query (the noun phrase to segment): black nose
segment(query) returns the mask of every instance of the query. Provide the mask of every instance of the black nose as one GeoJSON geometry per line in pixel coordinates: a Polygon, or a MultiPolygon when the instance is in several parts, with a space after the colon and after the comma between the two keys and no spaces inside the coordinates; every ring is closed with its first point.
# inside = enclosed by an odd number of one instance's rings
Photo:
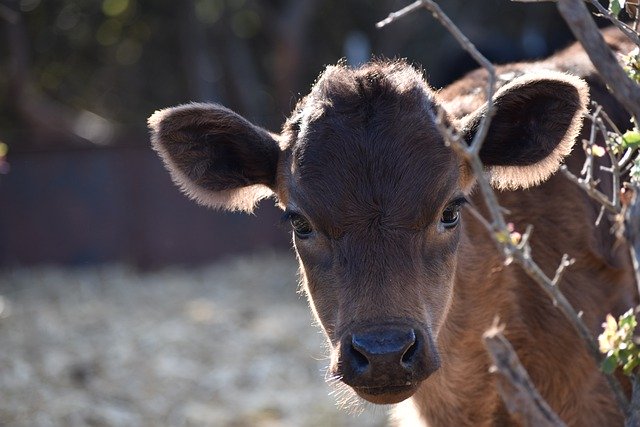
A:
{"type": "Polygon", "coordinates": [[[407,367],[411,364],[416,348],[416,338],[414,329],[406,331],[393,330],[375,334],[355,334],[351,336],[351,342],[353,354],[356,362],[361,369],[366,369],[369,365],[374,364],[378,365],[383,364],[399,365],[403,367],[407,367]]]}
{"type": "Polygon", "coordinates": [[[411,328],[401,329],[389,329],[385,328],[347,335],[343,338],[340,354],[340,368],[343,381],[351,386],[378,387],[402,386],[422,380],[438,367],[429,362],[424,340],[421,335],[411,328]]]}

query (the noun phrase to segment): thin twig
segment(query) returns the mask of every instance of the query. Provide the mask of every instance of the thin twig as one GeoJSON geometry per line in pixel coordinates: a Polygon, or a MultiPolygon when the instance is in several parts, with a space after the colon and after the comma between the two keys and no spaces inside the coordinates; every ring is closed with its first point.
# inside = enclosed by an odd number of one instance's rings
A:
{"type": "Polygon", "coordinates": [[[571,266],[575,263],[575,259],[570,259],[568,255],[564,254],[561,261],[559,266],[551,283],[554,286],[558,286],[567,267],[571,266]]]}
{"type": "Polygon", "coordinates": [[[599,226],[604,216],[606,209],[603,204],[600,207],[599,213],[595,221],[594,225],[597,227],[599,226]]]}
{"type": "Polygon", "coordinates": [[[526,228],[525,232],[522,236],[521,240],[517,247],[519,248],[517,249],[524,251],[525,256],[530,256],[530,247],[529,243],[533,230],[533,225],[529,224],[528,224],[526,228]]]}
{"type": "Polygon", "coordinates": [[[625,168],[626,166],[630,164],[633,159],[633,155],[635,151],[635,150],[631,148],[626,150],[619,163],[621,169],[625,168]]]}
{"type": "Polygon", "coordinates": [[[611,202],[614,207],[617,211],[621,211],[620,196],[620,181],[621,173],[619,164],[617,159],[615,155],[611,149],[606,150],[609,156],[611,164],[612,184],[612,197],[611,202]]]}
{"type": "MultiPolygon", "coordinates": [[[[591,117],[592,121],[590,132],[590,138],[588,142],[588,151],[586,150],[588,154],[588,161],[585,162],[585,166],[588,165],[586,172],[587,180],[592,182],[593,178],[593,173],[594,169],[595,159],[592,152],[595,141],[597,125],[596,118],[599,113],[602,107],[598,105],[594,113],[591,117]]],[[[585,176],[585,171],[581,173],[585,176]]]]}
{"type": "MultiPolygon", "coordinates": [[[[622,133],[621,131],[610,117],[606,112],[605,110],[601,109],[600,110],[600,116],[606,121],[609,128],[613,130],[616,134],[621,135],[622,135],[623,131],[622,133]]],[[[593,105],[600,105],[595,102],[596,101],[591,101],[593,105]]]]}
{"type": "Polygon", "coordinates": [[[418,9],[424,6],[422,1],[417,1],[395,12],[390,13],[385,19],[380,21],[376,23],[376,28],[381,28],[392,23],[393,22],[418,9]]]}
{"type": "Polygon", "coordinates": [[[625,34],[631,41],[638,46],[640,46],[640,38],[635,30],[627,25],[621,21],[614,15],[605,8],[596,0],[588,0],[598,11],[601,15],[605,17],[613,24],[625,34]]]}
{"type": "Polygon", "coordinates": [[[619,213],[616,208],[605,194],[599,191],[593,184],[593,182],[588,182],[576,176],[571,172],[568,169],[564,164],[560,169],[563,174],[571,181],[575,183],[585,191],[592,198],[598,202],[603,206],[609,211],[613,213],[619,213]]]}

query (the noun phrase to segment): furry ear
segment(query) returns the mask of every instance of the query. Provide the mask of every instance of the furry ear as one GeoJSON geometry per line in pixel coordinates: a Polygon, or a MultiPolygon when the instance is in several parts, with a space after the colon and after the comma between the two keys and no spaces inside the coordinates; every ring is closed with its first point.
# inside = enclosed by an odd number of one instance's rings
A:
{"type": "Polygon", "coordinates": [[[277,165],[280,151],[274,136],[230,110],[217,104],[202,104],[193,103],[157,111],[148,119],[153,149],[158,152],[174,181],[187,195],[201,204],[216,208],[251,211],[259,200],[270,196],[275,185],[277,165]]]}
{"type": "MultiPolygon", "coordinates": [[[[499,189],[526,188],[541,183],[558,169],[563,158],[569,154],[582,125],[582,116],[586,109],[588,101],[588,86],[580,78],[554,71],[523,75],[502,87],[494,96],[496,111],[480,153],[481,159],[491,172],[492,185],[499,189]]],[[[485,105],[462,120],[462,133],[467,141],[471,142],[486,111],[485,105]]]]}

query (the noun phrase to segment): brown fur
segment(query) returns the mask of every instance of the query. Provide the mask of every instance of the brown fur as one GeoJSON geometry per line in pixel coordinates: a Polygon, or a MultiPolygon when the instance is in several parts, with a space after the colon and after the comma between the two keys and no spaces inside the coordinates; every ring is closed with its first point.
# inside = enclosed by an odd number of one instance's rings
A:
{"type": "MultiPolygon", "coordinates": [[[[278,137],[268,133],[221,106],[197,104],[160,111],[150,118],[153,145],[163,158],[175,181],[192,197],[209,206],[250,210],[258,199],[273,192],[294,223],[306,217],[311,231],[296,234],[294,241],[301,265],[303,285],[312,309],[328,339],[332,352],[330,374],[350,385],[361,396],[375,403],[392,403],[408,398],[396,410],[398,423],[405,425],[456,426],[519,425],[507,414],[499,396],[480,337],[497,315],[506,326],[506,333],[542,395],[569,426],[619,425],[623,422],[605,382],[573,329],[531,279],[518,266],[506,266],[483,226],[463,211],[459,226],[447,228],[440,219],[445,209],[465,195],[482,210],[482,197],[470,193],[473,184],[468,166],[445,146],[434,124],[439,105],[448,112],[447,118],[470,142],[484,113],[483,85],[487,75],[479,70],[437,93],[405,62],[375,62],[354,70],[340,65],[327,68],[308,95],[300,102],[278,137]],[[349,372],[349,353],[353,335],[380,333],[383,338],[400,327],[416,332],[416,368],[397,379],[392,368],[371,380],[349,372]]],[[[589,81],[593,98],[611,107],[613,116],[624,119],[580,49],[574,46],[545,61],[498,66],[502,84],[495,97],[498,110],[480,155],[517,230],[534,224],[533,258],[551,276],[564,252],[576,259],[560,286],[595,335],[606,313],[619,313],[635,303],[633,280],[626,247],[609,233],[610,221],[594,227],[599,207],[561,174],[553,174],[574,143],[588,98],[586,85],[579,78],[560,72],[570,72],[589,81]]],[[[579,168],[585,154],[576,149],[568,159],[569,168],[579,168]]],[[[619,35],[608,34],[609,43],[620,44],[619,35]]]]}

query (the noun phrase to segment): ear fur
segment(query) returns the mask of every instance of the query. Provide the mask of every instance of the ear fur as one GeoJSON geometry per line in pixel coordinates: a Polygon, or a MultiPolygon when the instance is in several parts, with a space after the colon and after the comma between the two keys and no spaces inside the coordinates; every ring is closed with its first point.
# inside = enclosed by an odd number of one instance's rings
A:
{"type": "MultiPolygon", "coordinates": [[[[544,181],[559,168],[561,161],[570,153],[582,126],[582,117],[587,108],[589,98],[587,85],[581,78],[554,71],[546,71],[527,74],[517,78],[497,91],[494,97],[496,111],[480,153],[481,159],[490,172],[492,185],[498,189],[528,188],[544,181]]],[[[462,120],[462,132],[466,140],[470,142],[486,112],[486,105],[462,120]]]]}
{"type": "Polygon", "coordinates": [[[279,148],[274,136],[225,107],[215,104],[192,103],[156,111],[148,120],[151,136],[152,147],[161,157],[173,180],[185,194],[202,205],[234,211],[239,210],[251,212],[258,201],[273,194],[272,189],[275,185],[279,148]]]}

